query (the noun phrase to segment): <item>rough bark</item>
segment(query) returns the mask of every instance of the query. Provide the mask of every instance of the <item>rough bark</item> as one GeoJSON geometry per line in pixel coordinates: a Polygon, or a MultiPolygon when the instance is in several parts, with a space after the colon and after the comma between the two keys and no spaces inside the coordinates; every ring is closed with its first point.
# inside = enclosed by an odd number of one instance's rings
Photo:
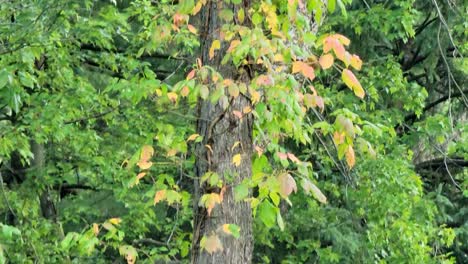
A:
{"type": "MultiPolygon", "coordinates": [[[[222,203],[214,208],[209,217],[204,207],[198,207],[198,199],[205,193],[215,192],[220,193],[219,189],[208,188],[195,181],[195,202],[194,231],[192,253],[192,263],[251,263],[253,250],[252,223],[252,211],[249,203],[243,202],[238,202],[234,200],[233,188],[244,179],[251,177],[252,129],[253,118],[249,114],[240,119],[231,113],[235,110],[240,111],[247,106],[251,106],[250,100],[241,95],[236,98],[231,98],[228,106],[225,110],[219,102],[213,103],[208,100],[200,100],[198,108],[199,121],[197,125],[197,132],[205,138],[197,148],[197,159],[196,164],[197,176],[200,177],[208,171],[216,172],[223,180],[226,187],[222,203]],[[240,228],[240,238],[237,239],[231,236],[224,236],[218,232],[224,250],[210,254],[205,250],[200,250],[200,241],[203,236],[209,236],[217,231],[224,224],[237,224],[240,228]],[[232,162],[232,157],[237,154],[242,154],[241,166],[236,166],[232,162]],[[230,149],[237,141],[241,144],[233,150],[230,149]],[[213,151],[211,152],[205,145],[209,145],[213,151]]],[[[221,49],[217,51],[214,58],[210,60],[208,54],[212,41],[219,38],[219,32],[223,22],[218,16],[222,3],[217,1],[209,1],[206,6],[202,9],[200,17],[201,43],[201,57],[204,64],[209,65],[221,73],[223,77],[232,79],[239,83],[251,81],[247,72],[240,71],[232,65],[221,65],[222,58],[227,48],[228,43],[222,43],[221,49]]],[[[244,0],[243,7],[237,6],[226,6],[222,8],[232,8],[235,14],[239,8],[249,9],[250,1],[244,0]]]]}

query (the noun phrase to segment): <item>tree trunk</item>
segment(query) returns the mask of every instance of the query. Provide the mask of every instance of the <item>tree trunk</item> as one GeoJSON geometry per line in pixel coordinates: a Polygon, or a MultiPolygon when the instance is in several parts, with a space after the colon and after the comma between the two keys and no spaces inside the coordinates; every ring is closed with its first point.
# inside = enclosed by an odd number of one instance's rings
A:
{"type": "MultiPolygon", "coordinates": [[[[203,194],[212,192],[221,193],[219,189],[201,186],[196,179],[195,184],[194,228],[192,254],[192,263],[251,263],[253,250],[252,221],[252,212],[250,204],[245,202],[238,202],[234,200],[233,188],[244,179],[251,177],[252,129],[253,119],[251,115],[245,115],[241,120],[231,113],[236,110],[241,112],[247,106],[251,106],[250,100],[242,95],[229,99],[229,106],[225,110],[219,102],[212,103],[209,99],[199,101],[198,110],[199,120],[197,126],[197,132],[205,138],[197,147],[196,173],[199,178],[209,171],[217,173],[223,181],[225,188],[222,202],[215,207],[209,217],[205,208],[198,207],[198,200],[203,194]],[[223,250],[211,254],[200,248],[200,242],[203,236],[209,236],[216,233],[221,241],[223,250]],[[220,227],[224,224],[234,224],[240,227],[240,237],[237,239],[231,236],[219,234],[220,227]],[[235,154],[241,154],[241,164],[237,167],[232,161],[235,154]],[[237,142],[241,143],[236,148],[231,149],[237,142]],[[206,145],[210,146],[210,150],[206,145]]],[[[250,6],[250,1],[244,0],[243,7],[224,4],[220,1],[209,1],[202,10],[200,16],[201,54],[202,62],[216,69],[223,77],[232,79],[239,83],[250,83],[250,77],[245,71],[241,71],[229,64],[221,65],[221,61],[226,51],[228,43],[223,43],[219,35],[222,22],[218,15],[221,8],[230,8],[236,15],[238,8],[244,8],[246,12],[250,6]],[[214,39],[221,40],[221,49],[217,51],[214,57],[210,61],[208,52],[214,39]]]]}

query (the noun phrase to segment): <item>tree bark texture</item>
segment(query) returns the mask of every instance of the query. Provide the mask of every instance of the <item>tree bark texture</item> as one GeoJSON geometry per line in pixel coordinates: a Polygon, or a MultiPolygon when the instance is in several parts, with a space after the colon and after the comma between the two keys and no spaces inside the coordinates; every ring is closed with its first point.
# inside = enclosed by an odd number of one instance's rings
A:
{"type": "MultiPolygon", "coordinates": [[[[208,217],[206,209],[198,206],[198,200],[204,194],[212,192],[220,193],[220,188],[210,188],[205,185],[200,186],[199,180],[195,180],[194,230],[192,252],[192,263],[251,263],[253,251],[252,220],[252,212],[250,203],[234,200],[233,188],[245,178],[250,178],[252,173],[251,161],[252,147],[252,130],[253,119],[251,115],[245,115],[240,119],[232,113],[236,110],[242,112],[243,108],[251,105],[250,100],[242,94],[235,98],[230,98],[227,108],[219,102],[212,103],[209,99],[199,101],[197,132],[205,138],[197,147],[196,173],[199,178],[209,171],[217,173],[223,181],[225,188],[222,203],[217,205],[208,217]],[[221,241],[223,250],[211,254],[200,248],[200,242],[203,236],[209,236],[216,233],[221,241]],[[218,232],[223,224],[234,224],[240,227],[240,236],[238,239],[218,232]],[[241,164],[237,167],[232,161],[235,154],[241,154],[241,164]],[[232,149],[236,142],[240,142],[236,148],[232,149]],[[210,146],[211,150],[206,146],[210,146]]],[[[232,79],[238,83],[249,83],[251,79],[247,72],[236,68],[232,64],[221,65],[221,61],[230,43],[222,43],[220,36],[220,30],[223,23],[219,16],[219,12],[224,8],[230,8],[236,15],[238,8],[244,8],[246,12],[250,6],[250,1],[244,0],[242,5],[227,5],[217,1],[208,1],[201,12],[199,20],[201,40],[201,58],[204,65],[209,65],[215,69],[226,79],[232,79]],[[214,58],[209,58],[209,49],[214,39],[221,40],[221,49],[216,52],[214,58]]],[[[215,87],[210,87],[211,92],[215,87]]]]}

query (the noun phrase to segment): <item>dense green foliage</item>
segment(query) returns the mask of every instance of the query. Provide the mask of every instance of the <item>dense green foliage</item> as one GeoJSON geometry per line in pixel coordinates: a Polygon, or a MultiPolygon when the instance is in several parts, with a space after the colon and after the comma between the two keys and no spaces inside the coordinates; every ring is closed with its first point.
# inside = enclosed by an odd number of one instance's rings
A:
{"type": "MultiPolygon", "coordinates": [[[[192,239],[195,145],[203,140],[194,133],[198,116],[196,109],[197,100],[228,101],[228,96],[250,93],[254,108],[233,114],[243,116],[252,112],[255,117],[254,141],[262,155],[253,155],[253,179],[234,187],[237,198],[251,202],[255,215],[254,263],[467,263],[467,225],[468,147],[466,112],[467,36],[466,1],[407,0],[389,1],[329,1],[318,33],[313,35],[301,12],[291,14],[291,7],[305,2],[317,21],[321,19],[321,1],[259,1],[245,14],[223,12],[227,20],[244,15],[254,26],[228,29],[243,34],[243,38],[225,60],[233,63],[241,71],[245,62],[253,57],[258,68],[249,89],[232,83],[196,60],[199,44],[197,31],[189,17],[198,1],[82,1],[5,1],[0,4],[0,220],[0,263],[108,263],[114,261],[152,263],[157,260],[188,262],[192,239]],[[332,68],[314,65],[313,77],[299,58],[309,59],[327,52],[321,40],[335,32],[348,37],[352,43],[345,48],[363,59],[363,67],[347,63],[334,51],[335,62],[332,68]],[[352,81],[342,77],[345,68],[353,69],[365,91],[365,97],[352,81]],[[218,80],[222,87],[208,97],[207,76],[218,80]],[[295,29],[293,39],[281,40],[281,31],[287,35],[291,27],[295,29]],[[278,62],[293,70],[278,70],[278,62]],[[298,17],[291,25],[287,17],[298,17]]],[[[218,175],[208,174],[203,180],[214,186],[224,186],[218,175]]],[[[235,155],[232,162],[241,165],[250,159],[235,155]]],[[[235,225],[226,227],[234,237],[239,233],[235,225]]],[[[210,201],[205,198],[205,206],[211,211],[210,201]]],[[[231,152],[244,146],[231,146],[231,152]]]]}

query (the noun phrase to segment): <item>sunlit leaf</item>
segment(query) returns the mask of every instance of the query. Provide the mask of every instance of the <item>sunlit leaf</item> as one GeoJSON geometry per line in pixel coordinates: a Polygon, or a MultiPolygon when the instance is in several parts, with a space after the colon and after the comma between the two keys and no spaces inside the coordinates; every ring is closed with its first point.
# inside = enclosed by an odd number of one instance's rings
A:
{"type": "Polygon", "coordinates": [[[239,238],[240,234],[240,227],[234,224],[224,224],[222,227],[223,232],[229,235],[231,235],[236,238],[239,238]]]}
{"type": "Polygon", "coordinates": [[[213,41],[211,46],[209,50],[209,57],[211,60],[214,56],[214,52],[219,49],[220,49],[221,43],[220,45],[220,41],[216,39],[216,40],[213,41]]]}
{"type": "Polygon", "coordinates": [[[315,77],[314,69],[306,63],[301,61],[295,61],[294,63],[293,61],[292,72],[292,73],[296,73],[300,72],[301,73],[306,77],[307,77],[311,80],[313,80],[315,77]]]}
{"type": "Polygon", "coordinates": [[[241,162],[241,154],[238,154],[234,155],[232,159],[232,163],[236,166],[240,166],[241,162]]]}
{"type": "Polygon", "coordinates": [[[326,55],[322,55],[319,60],[319,63],[322,68],[326,70],[327,69],[331,68],[332,64],[333,66],[334,59],[332,55],[330,54],[324,54],[326,55]]]}
{"type": "Polygon", "coordinates": [[[347,149],[345,153],[346,161],[349,167],[352,168],[355,164],[355,155],[354,150],[350,144],[347,149]]]}
{"type": "Polygon", "coordinates": [[[355,76],[350,70],[346,69],[344,69],[342,73],[342,78],[344,82],[348,87],[354,91],[355,95],[359,97],[360,98],[364,98],[365,94],[365,93],[360,83],[355,76]]]}
{"type": "Polygon", "coordinates": [[[166,198],[166,190],[161,190],[157,191],[154,197],[154,200],[153,204],[155,205],[166,198]]]}

